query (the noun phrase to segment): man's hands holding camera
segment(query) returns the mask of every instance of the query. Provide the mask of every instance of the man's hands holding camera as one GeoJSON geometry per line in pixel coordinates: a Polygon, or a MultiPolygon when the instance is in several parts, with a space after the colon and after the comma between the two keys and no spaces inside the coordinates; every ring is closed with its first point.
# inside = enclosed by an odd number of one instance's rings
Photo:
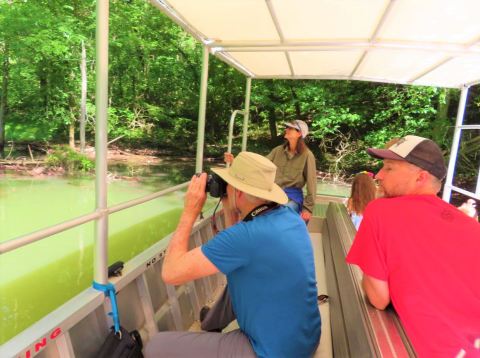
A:
{"type": "Polygon", "coordinates": [[[207,173],[200,173],[193,176],[189,185],[184,199],[184,207],[186,211],[197,216],[199,215],[205,203],[206,199],[206,194],[205,190],[207,179],[207,173]]]}
{"type": "Polygon", "coordinates": [[[206,201],[207,193],[216,198],[221,198],[226,220],[227,227],[236,223],[239,219],[238,211],[237,209],[228,198],[226,189],[227,183],[220,177],[214,173],[208,175],[205,173],[198,173],[193,176],[186,193],[184,201],[184,214],[191,218],[198,217],[206,201]]]}
{"type": "Polygon", "coordinates": [[[205,173],[198,173],[193,176],[186,193],[184,205],[185,209],[193,212],[194,213],[200,213],[206,200],[206,193],[209,193],[212,197],[219,198],[226,198],[226,191],[227,183],[220,177],[214,173],[208,175],[205,173]]]}

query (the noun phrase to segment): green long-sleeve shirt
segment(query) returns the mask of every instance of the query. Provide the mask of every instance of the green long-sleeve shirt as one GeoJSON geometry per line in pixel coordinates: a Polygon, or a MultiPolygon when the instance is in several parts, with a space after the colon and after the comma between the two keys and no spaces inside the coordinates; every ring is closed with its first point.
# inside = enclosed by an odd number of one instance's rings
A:
{"type": "Polygon", "coordinates": [[[314,205],[315,201],[317,181],[316,176],[316,165],[314,155],[308,148],[301,154],[296,153],[292,154],[288,149],[288,145],[283,144],[274,148],[266,157],[272,161],[278,167],[276,174],[275,183],[283,188],[290,187],[302,188],[307,184],[307,192],[304,198],[303,208],[307,209],[308,211],[313,212],[314,205]]]}

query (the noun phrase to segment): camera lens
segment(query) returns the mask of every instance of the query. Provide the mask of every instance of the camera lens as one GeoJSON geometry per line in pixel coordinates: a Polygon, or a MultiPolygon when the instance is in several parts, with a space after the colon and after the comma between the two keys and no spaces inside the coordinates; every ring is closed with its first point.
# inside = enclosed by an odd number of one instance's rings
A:
{"type": "Polygon", "coordinates": [[[208,193],[213,197],[218,198],[225,196],[226,196],[226,189],[227,183],[220,177],[214,173],[208,175],[205,190],[208,193]]]}

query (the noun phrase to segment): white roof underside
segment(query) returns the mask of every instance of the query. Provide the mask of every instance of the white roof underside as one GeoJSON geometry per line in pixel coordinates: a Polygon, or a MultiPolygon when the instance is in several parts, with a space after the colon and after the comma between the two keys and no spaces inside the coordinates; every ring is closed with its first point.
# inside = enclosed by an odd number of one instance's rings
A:
{"type": "Polygon", "coordinates": [[[394,83],[426,85],[442,87],[459,87],[480,83],[480,0],[150,0],[158,7],[210,49],[212,53],[252,78],[316,79],[344,79],[394,83]]]}

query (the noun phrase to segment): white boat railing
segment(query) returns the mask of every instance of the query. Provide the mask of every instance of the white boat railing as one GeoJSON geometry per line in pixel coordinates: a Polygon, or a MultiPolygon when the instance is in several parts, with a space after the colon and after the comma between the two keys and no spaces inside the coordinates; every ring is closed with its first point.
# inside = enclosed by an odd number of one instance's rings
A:
{"type": "Polygon", "coordinates": [[[101,213],[98,210],[94,212],[66,221],[62,223],[45,228],[4,242],[0,244],[0,255],[27,245],[75,227],[97,219],[103,215],[108,215],[131,207],[136,206],[168,194],[182,189],[188,186],[188,182],[186,182],[175,186],[146,196],[108,207],[101,213]]]}

